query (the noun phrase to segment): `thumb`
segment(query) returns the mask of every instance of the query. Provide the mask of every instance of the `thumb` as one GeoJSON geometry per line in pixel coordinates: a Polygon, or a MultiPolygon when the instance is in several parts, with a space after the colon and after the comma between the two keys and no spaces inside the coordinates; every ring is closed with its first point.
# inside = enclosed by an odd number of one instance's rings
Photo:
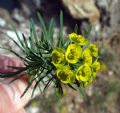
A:
{"type": "Polygon", "coordinates": [[[27,85],[24,81],[18,80],[16,80],[16,81],[8,85],[9,84],[6,84],[0,83],[0,113],[14,113],[21,109],[29,100],[31,95],[30,91],[31,93],[30,89],[27,91],[25,95],[21,98],[20,97],[24,91],[27,85]]]}

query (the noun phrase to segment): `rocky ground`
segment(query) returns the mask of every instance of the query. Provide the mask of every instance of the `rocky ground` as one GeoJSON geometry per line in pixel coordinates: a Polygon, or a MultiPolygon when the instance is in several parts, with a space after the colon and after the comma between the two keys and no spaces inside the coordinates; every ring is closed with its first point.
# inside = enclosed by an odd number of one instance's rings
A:
{"type": "MultiPolygon", "coordinates": [[[[82,33],[84,35],[90,25],[93,27],[90,36],[95,43],[97,44],[100,49],[100,56],[101,60],[107,65],[107,69],[99,74],[94,83],[85,89],[84,95],[80,95],[82,94],[65,88],[65,96],[59,101],[55,98],[53,93],[50,88],[45,94],[39,94],[38,89],[36,92],[36,96],[30,101],[26,107],[26,111],[29,113],[75,113],[119,113],[120,111],[120,71],[120,31],[120,0],[74,0],[74,2],[69,0],[15,0],[11,0],[11,7],[9,7],[0,3],[0,46],[9,47],[13,48],[15,51],[20,52],[20,51],[15,45],[7,36],[10,36],[17,40],[17,38],[11,26],[11,25],[15,26],[15,27],[19,34],[23,33],[27,36],[29,36],[29,21],[31,17],[34,18],[36,25],[37,32],[41,31],[41,30],[38,24],[38,20],[35,12],[39,12],[43,17],[45,21],[46,25],[48,25],[51,18],[55,19],[55,32],[54,37],[56,37],[59,30],[59,13],[61,9],[63,11],[64,19],[64,34],[72,32],[76,23],[79,25],[79,33],[82,33]]],[[[0,49],[0,54],[5,54],[12,55],[7,51],[0,49]]]]}

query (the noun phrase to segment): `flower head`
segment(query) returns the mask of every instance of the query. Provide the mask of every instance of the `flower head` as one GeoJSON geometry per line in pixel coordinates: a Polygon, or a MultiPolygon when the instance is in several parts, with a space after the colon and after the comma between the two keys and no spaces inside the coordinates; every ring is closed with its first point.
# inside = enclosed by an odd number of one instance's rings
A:
{"type": "Polygon", "coordinates": [[[72,63],[70,64],[74,64],[77,63],[82,54],[82,50],[80,46],[76,44],[70,44],[67,48],[65,55],[67,62],[72,63]]]}
{"type": "Polygon", "coordinates": [[[83,46],[87,44],[88,40],[81,35],[77,35],[76,33],[72,33],[68,35],[70,36],[69,37],[72,42],[76,44],[80,44],[79,45],[83,46]]]}
{"type": "Polygon", "coordinates": [[[82,82],[82,86],[85,87],[89,85],[93,82],[93,78],[91,77],[88,81],[82,82]]]}
{"type": "Polygon", "coordinates": [[[71,71],[69,66],[64,66],[61,68],[57,69],[57,76],[60,80],[61,82],[65,84],[70,83],[70,84],[74,82],[75,80],[74,72],[72,70],[71,71]]]}
{"type": "Polygon", "coordinates": [[[90,66],[86,64],[81,66],[77,69],[76,74],[76,79],[79,81],[80,80],[85,82],[89,80],[91,78],[91,74],[92,72],[90,67],[88,67],[90,66]]]}
{"type": "Polygon", "coordinates": [[[98,49],[95,44],[91,43],[90,42],[90,47],[89,48],[91,52],[91,53],[94,57],[98,57],[98,49]]]}
{"type": "Polygon", "coordinates": [[[59,67],[60,67],[60,66],[65,64],[65,55],[63,54],[65,54],[64,50],[60,48],[57,48],[53,50],[52,53],[52,64],[53,62],[54,66],[59,67]]]}
{"type": "Polygon", "coordinates": [[[96,60],[97,61],[93,61],[95,62],[91,65],[93,75],[95,78],[97,74],[100,70],[100,63],[96,60]]]}

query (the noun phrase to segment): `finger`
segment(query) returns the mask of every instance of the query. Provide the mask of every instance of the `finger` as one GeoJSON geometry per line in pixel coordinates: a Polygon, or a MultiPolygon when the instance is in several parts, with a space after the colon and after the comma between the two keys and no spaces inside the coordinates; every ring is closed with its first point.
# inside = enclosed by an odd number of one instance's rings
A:
{"type": "Polygon", "coordinates": [[[26,113],[24,109],[20,109],[19,111],[13,112],[16,113],[26,113]]]}
{"type": "MultiPolygon", "coordinates": [[[[18,71],[17,70],[9,67],[7,66],[13,66],[20,67],[24,67],[24,63],[19,59],[13,57],[5,56],[1,55],[3,56],[0,56],[0,73],[2,74],[12,72],[18,71]]],[[[28,81],[28,75],[24,75],[21,79],[22,79],[26,81],[28,81]]]]}
{"type": "Polygon", "coordinates": [[[17,70],[15,69],[10,68],[7,66],[13,66],[20,67],[24,67],[24,65],[22,61],[18,59],[13,57],[5,56],[1,55],[3,56],[0,56],[0,73],[2,73],[13,72],[17,70]]]}
{"type": "Polygon", "coordinates": [[[13,83],[8,85],[9,84],[1,84],[0,82],[0,113],[13,113],[18,110],[22,108],[29,100],[31,95],[31,93],[30,88],[28,92],[27,90],[27,92],[21,99],[20,97],[25,89],[27,85],[26,84],[26,83],[20,80],[18,80],[14,82],[13,83]]]}

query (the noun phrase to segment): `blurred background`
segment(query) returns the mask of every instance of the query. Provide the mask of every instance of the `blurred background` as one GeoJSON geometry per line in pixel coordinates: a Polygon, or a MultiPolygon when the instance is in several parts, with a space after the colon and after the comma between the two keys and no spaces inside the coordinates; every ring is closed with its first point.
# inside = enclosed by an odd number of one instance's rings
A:
{"type": "MultiPolygon", "coordinates": [[[[70,89],[64,88],[65,94],[62,99],[58,100],[54,95],[52,88],[50,87],[45,93],[41,94],[37,88],[35,95],[31,100],[25,107],[27,113],[120,113],[120,0],[0,0],[0,46],[9,47],[13,48],[16,51],[20,53],[19,48],[15,48],[15,44],[8,39],[7,35],[13,37],[16,41],[17,39],[14,32],[12,29],[11,25],[15,26],[18,33],[23,33],[27,36],[29,36],[29,22],[30,18],[34,18],[36,29],[39,33],[41,30],[38,23],[37,12],[41,14],[47,26],[48,26],[51,18],[53,18],[55,22],[54,37],[56,37],[59,30],[59,18],[60,10],[64,11],[63,12],[64,18],[64,35],[65,35],[73,31],[76,23],[79,27],[78,32],[84,35],[84,34],[88,29],[91,24],[92,26],[92,30],[90,36],[93,42],[97,44],[100,49],[100,58],[103,63],[101,68],[105,71],[100,72],[96,79],[95,79],[94,83],[87,87],[84,92],[77,92],[70,89]]],[[[12,55],[4,50],[0,49],[0,54],[7,54],[12,55]]]]}

